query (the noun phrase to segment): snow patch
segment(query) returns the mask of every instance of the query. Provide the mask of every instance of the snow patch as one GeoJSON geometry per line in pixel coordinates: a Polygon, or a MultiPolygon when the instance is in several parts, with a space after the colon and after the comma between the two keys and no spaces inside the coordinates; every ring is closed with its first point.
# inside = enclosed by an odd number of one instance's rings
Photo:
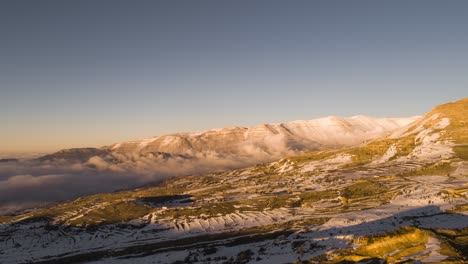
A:
{"type": "Polygon", "coordinates": [[[313,170],[320,169],[331,170],[336,169],[342,166],[351,162],[352,160],[352,155],[346,154],[341,154],[332,158],[324,160],[314,161],[307,163],[302,167],[301,171],[304,172],[315,171],[313,170]]]}
{"type": "Polygon", "coordinates": [[[138,143],[138,148],[141,149],[142,149],[148,145],[149,144],[155,141],[158,138],[153,138],[155,137],[141,140],[139,144],[138,143]]]}

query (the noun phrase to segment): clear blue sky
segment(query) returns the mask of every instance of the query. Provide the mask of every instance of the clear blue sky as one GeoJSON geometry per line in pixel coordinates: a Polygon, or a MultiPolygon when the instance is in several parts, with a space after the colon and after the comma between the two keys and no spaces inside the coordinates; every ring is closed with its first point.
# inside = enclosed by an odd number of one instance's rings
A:
{"type": "Polygon", "coordinates": [[[420,115],[437,104],[466,97],[468,89],[468,1],[186,1],[98,1],[39,1],[5,0],[0,3],[0,151],[50,151],[68,147],[99,146],[115,142],[181,131],[198,131],[210,128],[234,125],[248,126],[263,123],[315,118],[330,115],[348,116],[362,114],[379,117],[420,115]]]}

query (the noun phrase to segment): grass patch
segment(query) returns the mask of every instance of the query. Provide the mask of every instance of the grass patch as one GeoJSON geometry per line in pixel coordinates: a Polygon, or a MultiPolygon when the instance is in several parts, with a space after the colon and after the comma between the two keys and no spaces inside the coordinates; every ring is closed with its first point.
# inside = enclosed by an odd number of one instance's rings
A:
{"type": "Polygon", "coordinates": [[[136,204],[132,202],[123,202],[121,203],[115,204],[93,210],[82,217],[80,217],[69,222],[70,225],[81,226],[86,226],[102,224],[110,224],[129,221],[135,219],[139,218],[151,212],[151,210],[148,206],[136,204]]]}
{"type": "Polygon", "coordinates": [[[415,148],[417,146],[416,141],[416,135],[412,135],[408,136],[399,138],[397,142],[396,143],[397,152],[396,155],[391,159],[394,159],[398,157],[405,156],[409,155],[415,148]]]}
{"type": "Polygon", "coordinates": [[[468,159],[468,145],[459,145],[454,147],[453,150],[455,153],[456,157],[457,157],[463,160],[467,161],[468,159]]]}
{"type": "Polygon", "coordinates": [[[419,254],[426,250],[426,245],[431,237],[438,239],[440,243],[439,253],[448,257],[445,261],[452,263],[460,263],[463,259],[462,255],[468,244],[468,229],[454,230],[448,230],[444,229],[438,230],[425,230],[410,226],[399,228],[399,229],[381,234],[357,238],[353,240],[353,244],[359,246],[355,249],[351,248],[347,248],[336,250],[332,255],[333,259],[332,263],[336,263],[341,261],[346,262],[356,262],[369,259],[377,259],[384,260],[389,263],[399,263],[408,259],[414,259],[423,258],[429,254],[419,254]]]}
{"type": "Polygon", "coordinates": [[[204,189],[199,191],[196,190],[192,192],[189,193],[193,195],[193,196],[197,198],[201,198],[213,196],[213,194],[219,193],[223,193],[226,191],[231,190],[233,189],[231,185],[229,184],[223,184],[225,185],[220,185],[214,186],[211,188],[204,189]]]}
{"type": "Polygon", "coordinates": [[[177,218],[188,217],[200,217],[202,216],[211,217],[219,215],[224,215],[235,212],[236,210],[240,210],[236,206],[240,204],[236,201],[231,201],[227,202],[222,202],[207,204],[197,207],[177,208],[169,209],[165,211],[160,214],[161,217],[177,218]]]}
{"type": "Polygon", "coordinates": [[[464,99],[449,103],[438,106],[432,110],[429,114],[439,113],[441,116],[446,117],[450,119],[450,124],[446,129],[445,127],[446,132],[442,137],[454,140],[458,144],[468,144],[468,98],[464,98],[464,99]]]}
{"type": "Polygon", "coordinates": [[[346,153],[352,155],[352,163],[346,165],[346,167],[361,166],[369,163],[376,159],[381,157],[388,151],[390,147],[394,146],[396,148],[396,152],[394,156],[389,159],[392,160],[402,156],[406,156],[410,154],[414,149],[417,145],[415,141],[415,135],[408,136],[395,139],[382,139],[370,142],[366,145],[354,148],[346,153]]]}
{"type": "Polygon", "coordinates": [[[359,166],[364,165],[371,162],[375,158],[384,155],[387,150],[394,144],[396,140],[392,139],[382,139],[384,140],[379,140],[371,142],[363,146],[354,148],[349,151],[348,154],[352,155],[352,163],[347,165],[347,167],[354,166],[359,166]]]}
{"type": "Polygon", "coordinates": [[[13,221],[19,217],[11,216],[0,216],[0,224],[8,223],[9,222],[13,221]]]}
{"type": "Polygon", "coordinates": [[[282,208],[300,207],[303,203],[314,202],[324,199],[328,199],[333,198],[337,195],[335,191],[321,191],[317,192],[308,192],[296,195],[286,194],[271,196],[231,201],[223,201],[210,203],[195,207],[177,208],[172,208],[165,211],[160,214],[161,217],[177,218],[186,217],[193,217],[203,215],[207,217],[214,217],[214,216],[230,214],[235,212],[256,211],[261,211],[282,208]]]}
{"type": "Polygon", "coordinates": [[[337,192],[335,191],[316,191],[312,192],[308,192],[300,194],[299,197],[303,203],[310,203],[319,201],[323,199],[331,199],[337,197],[337,192]]]}
{"type": "Polygon", "coordinates": [[[276,174],[276,169],[278,168],[274,165],[269,164],[271,163],[261,163],[263,164],[258,164],[253,167],[252,172],[253,173],[258,174],[269,175],[276,174]]]}
{"type": "Polygon", "coordinates": [[[353,199],[371,196],[373,196],[387,192],[389,189],[388,187],[381,183],[372,181],[361,180],[356,182],[351,185],[344,188],[341,192],[341,196],[347,199],[353,199]]]}
{"type": "Polygon", "coordinates": [[[140,217],[149,212],[149,208],[145,206],[136,204],[131,201],[148,197],[167,196],[181,194],[186,189],[165,187],[151,187],[125,191],[99,194],[82,197],[71,201],[55,205],[34,210],[25,214],[10,218],[10,222],[20,218],[38,218],[42,217],[53,218],[60,216],[69,215],[59,221],[63,223],[74,225],[85,225],[115,223],[126,221],[140,217]],[[96,211],[86,212],[91,208],[102,204],[96,211]],[[70,222],[69,220],[83,213],[84,216],[70,222]]]}
{"type": "Polygon", "coordinates": [[[468,203],[464,204],[459,204],[457,205],[452,209],[448,211],[452,213],[457,213],[468,212],[468,203]]]}
{"type": "Polygon", "coordinates": [[[455,261],[463,259],[463,256],[468,258],[468,228],[461,229],[452,230],[448,229],[437,229],[432,231],[440,237],[440,253],[449,257],[447,260],[455,261]]]}
{"type": "Polygon", "coordinates": [[[285,159],[295,163],[303,163],[307,162],[320,160],[329,158],[336,154],[338,152],[336,151],[314,151],[316,152],[311,152],[306,154],[297,156],[289,157],[285,159]]]}
{"type": "Polygon", "coordinates": [[[434,175],[448,175],[457,169],[449,164],[451,163],[445,162],[443,163],[441,163],[433,164],[428,166],[413,170],[411,170],[407,172],[399,174],[401,176],[415,176],[434,175]]]}
{"type": "Polygon", "coordinates": [[[411,227],[407,227],[395,230],[384,234],[355,239],[355,243],[361,244],[363,245],[354,251],[354,254],[366,258],[370,257],[373,258],[383,258],[390,262],[394,262],[404,257],[412,255],[425,249],[425,245],[430,237],[429,232],[411,227]]]}

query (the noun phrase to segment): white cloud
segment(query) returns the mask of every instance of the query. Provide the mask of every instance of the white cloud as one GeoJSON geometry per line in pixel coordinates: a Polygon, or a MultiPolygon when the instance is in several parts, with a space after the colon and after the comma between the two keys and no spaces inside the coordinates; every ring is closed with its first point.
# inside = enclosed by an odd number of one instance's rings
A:
{"type": "Polygon", "coordinates": [[[289,148],[282,136],[274,136],[266,139],[261,143],[242,144],[237,154],[221,154],[213,151],[195,154],[188,158],[176,155],[165,157],[161,154],[150,154],[140,155],[135,153],[127,154],[120,154],[114,153],[106,157],[94,156],[84,163],[70,163],[63,160],[43,163],[32,161],[7,164],[0,164],[0,212],[9,212],[23,208],[61,201],[95,193],[113,191],[119,189],[136,187],[152,182],[156,182],[171,176],[197,174],[220,170],[239,168],[297,153],[289,148]]]}

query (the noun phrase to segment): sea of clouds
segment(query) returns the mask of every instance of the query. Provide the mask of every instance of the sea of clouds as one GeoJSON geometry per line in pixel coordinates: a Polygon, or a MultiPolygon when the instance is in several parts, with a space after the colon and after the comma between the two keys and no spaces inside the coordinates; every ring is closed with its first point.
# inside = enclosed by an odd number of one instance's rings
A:
{"type": "Polygon", "coordinates": [[[260,143],[243,144],[233,153],[206,152],[202,153],[184,153],[184,155],[170,155],[169,157],[156,154],[127,153],[121,154],[112,152],[106,156],[95,156],[90,158],[85,162],[72,162],[65,160],[44,161],[34,160],[28,160],[0,163],[0,214],[10,214],[29,208],[33,208],[92,194],[139,187],[144,185],[153,184],[172,176],[200,174],[210,172],[244,167],[258,163],[275,160],[285,156],[297,154],[301,151],[289,147],[289,143],[280,136],[265,139],[260,143]]]}

